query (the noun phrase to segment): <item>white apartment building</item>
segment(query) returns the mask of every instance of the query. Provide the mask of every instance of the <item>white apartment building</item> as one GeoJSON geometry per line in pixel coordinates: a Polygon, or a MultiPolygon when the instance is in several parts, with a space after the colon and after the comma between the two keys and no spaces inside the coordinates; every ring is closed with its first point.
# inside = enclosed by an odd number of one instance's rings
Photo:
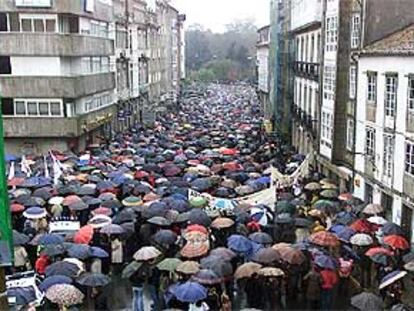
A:
{"type": "Polygon", "coordinates": [[[358,197],[369,202],[380,203],[385,209],[386,215],[389,220],[401,225],[414,244],[413,226],[414,188],[414,47],[412,39],[414,35],[414,25],[391,35],[364,48],[359,56],[358,69],[358,81],[356,121],[355,189],[354,194],[358,197]]]}
{"type": "Polygon", "coordinates": [[[270,26],[264,26],[258,30],[258,38],[256,46],[256,65],[257,63],[258,96],[263,108],[265,118],[269,121],[272,115],[272,110],[270,106],[269,89],[269,65],[270,31],[270,26]]]}
{"type": "Polygon", "coordinates": [[[293,97],[294,105],[293,109],[292,142],[297,149],[299,153],[306,154],[313,152],[317,143],[319,115],[319,83],[321,52],[321,32],[322,4],[322,0],[297,0],[292,2],[291,11],[291,31],[293,35],[295,46],[294,79],[294,93],[293,97]]]}

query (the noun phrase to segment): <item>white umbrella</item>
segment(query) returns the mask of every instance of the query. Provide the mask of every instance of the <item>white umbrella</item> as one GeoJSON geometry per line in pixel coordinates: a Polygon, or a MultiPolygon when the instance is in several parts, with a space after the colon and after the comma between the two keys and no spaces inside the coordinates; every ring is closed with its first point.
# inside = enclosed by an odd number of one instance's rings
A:
{"type": "Polygon", "coordinates": [[[380,290],[392,284],[398,280],[404,277],[409,272],[405,271],[401,271],[397,270],[388,274],[382,279],[380,284],[379,287],[380,290]]]}
{"type": "Polygon", "coordinates": [[[372,216],[367,219],[368,221],[369,222],[374,224],[381,225],[381,226],[388,222],[387,220],[380,216],[372,216]]]}
{"type": "Polygon", "coordinates": [[[371,236],[367,234],[362,233],[358,233],[358,234],[353,235],[350,240],[350,243],[354,245],[361,246],[367,246],[372,244],[373,242],[373,240],[371,236]]]}

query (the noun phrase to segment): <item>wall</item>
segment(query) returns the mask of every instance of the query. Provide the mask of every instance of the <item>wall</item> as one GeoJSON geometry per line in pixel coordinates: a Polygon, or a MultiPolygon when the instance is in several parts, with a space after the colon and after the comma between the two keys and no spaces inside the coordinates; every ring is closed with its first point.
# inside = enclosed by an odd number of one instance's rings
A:
{"type": "Polygon", "coordinates": [[[269,70],[268,66],[269,66],[268,62],[269,56],[269,48],[266,44],[265,46],[258,46],[257,49],[258,74],[258,85],[259,89],[265,92],[269,92],[269,70]]]}
{"type": "Polygon", "coordinates": [[[61,75],[60,61],[59,57],[11,57],[10,62],[11,60],[12,74],[14,76],[57,76],[61,75]]]}
{"type": "Polygon", "coordinates": [[[292,2],[291,8],[292,12],[291,17],[291,29],[294,30],[301,27],[305,26],[314,22],[320,22],[322,15],[322,0],[296,0],[292,2]]]}

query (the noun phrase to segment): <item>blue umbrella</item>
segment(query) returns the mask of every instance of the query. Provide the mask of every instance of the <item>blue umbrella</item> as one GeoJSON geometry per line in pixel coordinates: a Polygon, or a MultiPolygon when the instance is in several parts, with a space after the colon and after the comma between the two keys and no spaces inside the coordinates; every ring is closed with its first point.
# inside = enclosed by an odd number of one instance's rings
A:
{"type": "Polygon", "coordinates": [[[346,242],[349,242],[350,238],[355,234],[356,234],[356,231],[349,227],[344,227],[343,229],[336,233],[334,233],[338,238],[339,239],[346,242]]]}
{"type": "Polygon", "coordinates": [[[5,160],[6,162],[17,161],[18,159],[19,158],[14,155],[10,154],[6,154],[5,156],[5,160]]]}
{"type": "Polygon", "coordinates": [[[39,290],[43,291],[41,292],[46,292],[48,288],[49,288],[54,285],[59,284],[72,284],[72,279],[69,277],[61,275],[56,275],[45,278],[39,286],[39,290]]]}
{"type": "Polygon", "coordinates": [[[237,205],[237,204],[234,200],[224,199],[216,199],[214,203],[214,207],[220,210],[233,210],[237,205]]]}
{"type": "Polygon", "coordinates": [[[387,236],[388,235],[404,235],[404,232],[402,228],[396,224],[391,222],[387,222],[382,228],[382,232],[387,236]]]}
{"type": "Polygon", "coordinates": [[[61,244],[64,242],[64,238],[62,236],[55,234],[44,234],[39,240],[39,244],[42,245],[50,245],[61,244]]]}
{"type": "Polygon", "coordinates": [[[346,245],[342,245],[342,247],[343,251],[344,251],[351,257],[356,260],[360,260],[361,259],[360,257],[350,246],[346,245]]]}
{"type": "Polygon", "coordinates": [[[264,248],[264,246],[262,244],[258,243],[252,241],[251,244],[252,244],[252,248],[243,254],[244,258],[249,261],[251,261],[255,254],[260,250],[264,248]]]}
{"type": "Polygon", "coordinates": [[[335,270],[336,269],[338,265],[335,259],[329,256],[321,254],[317,254],[314,260],[314,263],[318,266],[325,269],[335,270]]]}
{"type": "Polygon", "coordinates": [[[177,236],[173,231],[169,230],[159,230],[153,237],[154,241],[160,244],[164,244],[171,245],[175,243],[177,239],[177,236]]]}
{"type": "Polygon", "coordinates": [[[181,212],[185,212],[189,209],[189,205],[186,201],[179,199],[175,199],[171,197],[170,197],[171,199],[167,201],[167,203],[168,207],[181,213],[181,212]]]}
{"type": "Polygon", "coordinates": [[[212,185],[211,180],[207,178],[198,178],[190,183],[191,186],[194,190],[202,192],[208,190],[212,185]]]}
{"type": "Polygon", "coordinates": [[[328,231],[334,233],[336,235],[343,230],[346,226],[342,224],[336,224],[331,227],[330,227],[328,231]]]}
{"type": "Polygon", "coordinates": [[[207,297],[207,289],[199,283],[188,281],[175,287],[171,289],[173,293],[173,294],[179,301],[183,302],[194,303],[203,300],[207,297]]]}
{"type": "Polygon", "coordinates": [[[187,197],[184,195],[180,193],[175,193],[171,195],[171,198],[179,200],[187,201],[187,197]]]}
{"type": "Polygon", "coordinates": [[[50,178],[40,177],[32,177],[27,179],[26,179],[22,185],[21,185],[22,187],[31,188],[37,188],[44,187],[52,184],[50,178]]]}
{"type": "Polygon", "coordinates": [[[93,287],[100,287],[105,286],[110,282],[110,278],[107,276],[103,274],[99,273],[92,273],[86,272],[77,278],[76,282],[84,286],[93,287]]]}
{"type": "Polygon", "coordinates": [[[261,177],[257,179],[256,178],[256,182],[264,185],[269,185],[271,182],[271,178],[268,176],[265,176],[261,177]]]}
{"type": "Polygon", "coordinates": [[[398,280],[404,277],[407,273],[407,271],[403,271],[397,270],[388,274],[384,277],[382,279],[379,286],[379,289],[382,289],[392,284],[398,280]]]}
{"type": "Polygon", "coordinates": [[[251,241],[247,238],[241,235],[233,234],[227,240],[227,247],[236,252],[243,253],[245,253],[251,251],[253,247],[252,241],[251,241]]]}
{"type": "Polygon", "coordinates": [[[16,304],[19,305],[27,305],[32,302],[36,300],[36,294],[35,289],[32,285],[28,287],[17,287],[11,288],[7,290],[7,295],[8,297],[12,297],[16,299],[16,304]]]}
{"type": "Polygon", "coordinates": [[[348,212],[343,211],[337,214],[335,222],[338,224],[348,225],[355,221],[357,218],[354,213],[348,212]]]}
{"type": "Polygon", "coordinates": [[[46,268],[45,275],[48,277],[58,275],[62,275],[73,278],[77,276],[80,270],[80,269],[76,264],[64,261],[58,261],[54,263],[53,263],[46,268]]]}
{"type": "Polygon", "coordinates": [[[33,219],[41,218],[47,216],[47,211],[43,208],[36,206],[34,206],[26,209],[23,214],[26,218],[33,219]]]}
{"type": "Polygon", "coordinates": [[[264,244],[270,244],[273,242],[273,238],[267,233],[263,232],[256,232],[249,235],[249,239],[257,243],[264,244]]]}
{"type": "Polygon", "coordinates": [[[102,258],[106,258],[110,256],[109,255],[106,251],[101,248],[93,246],[91,248],[90,246],[91,253],[90,257],[102,258]]]}
{"type": "Polygon", "coordinates": [[[91,256],[91,251],[89,246],[88,245],[80,244],[74,244],[70,246],[67,251],[67,254],[71,257],[83,260],[91,256]]]}

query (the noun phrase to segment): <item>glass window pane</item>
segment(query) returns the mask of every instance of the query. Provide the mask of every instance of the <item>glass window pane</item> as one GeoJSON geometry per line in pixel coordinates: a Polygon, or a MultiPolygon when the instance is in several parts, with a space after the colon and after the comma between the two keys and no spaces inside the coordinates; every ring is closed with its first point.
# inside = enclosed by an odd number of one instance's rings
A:
{"type": "Polygon", "coordinates": [[[47,19],[46,22],[46,32],[55,32],[56,30],[56,25],[55,25],[56,23],[54,19],[47,19]]]}
{"type": "Polygon", "coordinates": [[[34,28],[35,32],[43,32],[45,31],[44,26],[44,20],[42,19],[34,19],[34,28]]]}
{"type": "Polygon", "coordinates": [[[32,32],[32,20],[30,19],[21,19],[22,29],[23,32],[32,32]]]}
{"type": "Polygon", "coordinates": [[[52,102],[50,103],[50,107],[51,115],[54,116],[61,116],[62,114],[61,107],[61,103],[59,102],[52,102]]]}
{"type": "Polygon", "coordinates": [[[16,101],[15,103],[15,107],[16,115],[26,115],[26,109],[25,102],[20,101],[16,101]]]}
{"type": "Polygon", "coordinates": [[[49,103],[47,102],[40,102],[39,105],[39,114],[42,116],[48,116],[49,114],[49,103]]]}
{"type": "Polygon", "coordinates": [[[28,115],[35,116],[33,115],[38,115],[37,107],[37,103],[35,102],[29,102],[28,101],[27,106],[28,115]]]}

